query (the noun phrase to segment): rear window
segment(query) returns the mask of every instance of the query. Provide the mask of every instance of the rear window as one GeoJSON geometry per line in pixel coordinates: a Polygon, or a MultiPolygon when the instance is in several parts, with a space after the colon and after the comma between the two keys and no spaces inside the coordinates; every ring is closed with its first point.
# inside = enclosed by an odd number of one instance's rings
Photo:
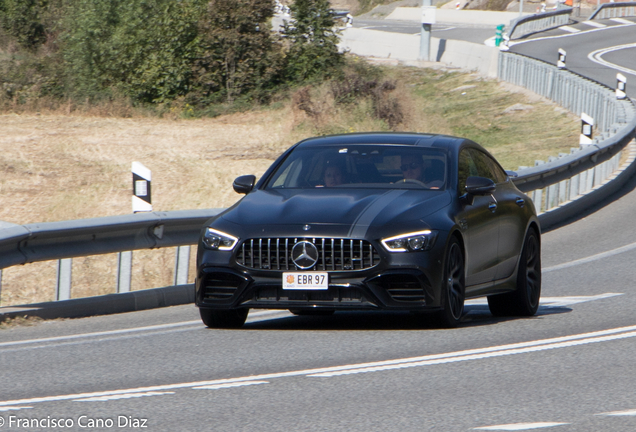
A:
{"type": "Polygon", "coordinates": [[[442,149],[419,148],[411,146],[387,145],[352,145],[354,146],[297,147],[275,171],[267,185],[267,189],[294,188],[304,189],[317,188],[407,188],[441,190],[446,188],[448,173],[447,154],[442,149]]]}

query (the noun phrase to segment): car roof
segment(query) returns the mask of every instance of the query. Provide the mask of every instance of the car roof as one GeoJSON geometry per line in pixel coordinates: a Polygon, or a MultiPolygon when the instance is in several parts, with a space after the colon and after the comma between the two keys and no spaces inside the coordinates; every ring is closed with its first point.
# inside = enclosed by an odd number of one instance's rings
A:
{"type": "Polygon", "coordinates": [[[368,144],[407,145],[426,147],[458,148],[466,139],[457,137],[435,134],[408,133],[388,132],[374,132],[370,133],[359,133],[332,135],[319,137],[309,138],[298,143],[299,147],[318,146],[368,144]]]}

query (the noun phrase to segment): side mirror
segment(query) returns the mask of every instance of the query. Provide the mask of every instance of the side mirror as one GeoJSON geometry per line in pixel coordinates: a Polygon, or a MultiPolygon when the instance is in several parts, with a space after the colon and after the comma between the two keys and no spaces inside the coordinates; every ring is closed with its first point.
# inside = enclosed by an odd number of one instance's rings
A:
{"type": "Polygon", "coordinates": [[[490,179],[482,177],[472,176],[467,178],[465,189],[466,193],[459,198],[464,204],[468,205],[472,205],[474,201],[474,197],[481,195],[486,195],[490,194],[495,191],[496,187],[495,183],[490,179]]]}
{"type": "Polygon", "coordinates": [[[233,187],[234,191],[240,194],[246,194],[250,192],[253,188],[255,184],[256,178],[254,175],[243,175],[245,176],[240,176],[235,179],[233,183],[233,187]]]}
{"type": "Polygon", "coordinates": [[[496,187],[494,182],[490,179],[482,177],[471,176],[467,178],[466,187],[466,193],[473,195],[486,195],[490,194],[495,191],[496,187]]]}

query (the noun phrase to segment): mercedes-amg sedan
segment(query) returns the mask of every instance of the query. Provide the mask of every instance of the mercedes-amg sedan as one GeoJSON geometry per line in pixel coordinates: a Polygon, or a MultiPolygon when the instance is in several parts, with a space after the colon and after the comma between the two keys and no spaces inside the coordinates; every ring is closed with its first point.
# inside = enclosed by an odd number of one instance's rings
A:
{"type": "Polygon", "coordinates": [[[519,191],[499,163],[483,148],[470,140],[448,136],[407,133],[362,133],[311,138],[297,143],[279,157],[257,183],[254,175],[239,176],[233,183],[234,191],[246,195],[233,206],[207,222],[201,233],[197,258],[196,301],[203,322],[210,327],[242,327],[251,308],[287,309],[296,314],[329,314],[339,310],[403,310],[435,313],[441,327],[456,327],[464,315],[464,299],[486,295],[492,314],[530,316],[537,312],[541,288],[540,227],[531,198],[519,191]]]}

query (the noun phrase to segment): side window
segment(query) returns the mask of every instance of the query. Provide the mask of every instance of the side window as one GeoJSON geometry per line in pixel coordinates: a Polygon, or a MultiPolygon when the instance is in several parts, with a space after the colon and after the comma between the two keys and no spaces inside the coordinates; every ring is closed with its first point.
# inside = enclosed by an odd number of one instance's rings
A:
{"type": "Polygon", "coordinates": [[[463,195],[465,192],[466,181],[469,176],[476,176],[480,175],[476,164],[472,157],[471,153],[469,149],[465,149],[460,152],[459,158],[458,169],[458,191],[459,195],[463,195]]]}
{"type": "Polygon", "coordinates": [[[506,182],[508,178],[507,174],[505,172],[497,162],[491,158],[486,155],[486,157],[490,165],[491,169],[495,176],[494,180],[497,184],[506,182]]]}
{"type": "Polygon", "coordinates": [[[484,177],[492,180],[496,182],[496,177],[493,171],[489,162],[489,158],[483,153],[475,149],[469,149],[470,153],[476,165],[478,173],[477,176],[484,177]]]}

